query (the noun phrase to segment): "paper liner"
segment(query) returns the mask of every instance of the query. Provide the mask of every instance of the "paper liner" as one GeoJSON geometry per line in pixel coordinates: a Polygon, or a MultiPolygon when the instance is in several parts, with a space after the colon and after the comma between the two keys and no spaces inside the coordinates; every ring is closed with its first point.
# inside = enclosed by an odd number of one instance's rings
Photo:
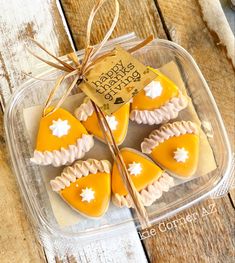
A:
{"type": "MultiPolygon", "coordinates": [[[[50,184],[50,180],[60,175],[62,171],[61,167],[57,168],[50,166],[40,166],[40,174],[31,176],[42,176],[45,183],[51,207],[56,220],[60,226],[64,226],[73,225],[77,223],[81,224],[86,220],[68,206],[60,197],[57,193],[52,191],[50,184]]],[[[196,177],[205,175],[213,171],[216,167],[214,156],[206,135],[200,128],[199,133],[200,142],[199,149],[203,149],[200,153],[197,171],[194,176],[189,179],[190,181],[196,177]]],[[[144,138],[148,136],[154,128],[149,125],[144,125],[141,128],[136,122],[131,122],[129,125],[128,133],[126,138],[122,145],[125,147],[134,148],[140,151],[140,145],[144,138]]],[[[41,106],[33,106],[23,110],[26,128],[31,142],[31,150],[34,147],[37,135],[38,127],[43,107],[41,106]]],[[[158,69],[176,84],[184,95],[187,96],[186,90],[177,65],[173,62],[171,62],[158,69]]],[[[86,154],[86,158],[92,158],[96,159],[98,155],[100,159],[106,159],[112,162],[112,159],[108,149],[102,142],[96,141],[94,147],[86,154]]],[[[196,123],[200,127],[201,124],[190,98],[188,96],[188,107],[180,112],[178,118],[180,120],[191,121],[196,123]]],[[[84,102],[85,95],[81,93],[79,94],[68,97],[63,105],[64,108],[73,113],[78,106],[84,102]]],[[[103,218],[109,221],[113,218],[121,218],[123,215],[122,209],[116,208],[111,205],[103,218]]],[[[178,179],[174,179],[175,185],[183,184],[185,181],[178,179]]],[[[84,223],[89,226],[89,221],[84,223]]]]}

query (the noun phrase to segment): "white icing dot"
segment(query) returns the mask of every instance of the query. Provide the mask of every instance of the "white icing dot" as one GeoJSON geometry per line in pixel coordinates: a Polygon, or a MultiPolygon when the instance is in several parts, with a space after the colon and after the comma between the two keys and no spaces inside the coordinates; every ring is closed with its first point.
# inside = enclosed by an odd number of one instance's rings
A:
{"type": "Polygon", "coordinates": [[[177,162],[181,162],[185,163],[188,158],[189,158],[188,153],[189,155],[188,151],[183,148],[177,148],[177,149],[174,153],[174,158],[177,162]]]}
{"type": "Polygon", "coordinates": [[[94,196],[95,193],[92,189],[92,188],[85,187],[87,188],[83,189],[82,188],[82,193],[80,195],[82,198],[82,202],[88,201],[86,202],[90,203],[95,197],[94,196]]]}
{"type": "Polygon", "coordinates": [[[108,116],[107,114],[106,119],[107,121],[111,130],[116,130],[117,128],[118,122],[115,117],[116,116],[108,116]]]}
{"type": "Polygon", "coordinates": [[[140,174],[142,170],[141,164],[136,162],[134,162],[128,165],[128,172],[131,174],[129,175],[133,175],[135,176],[140,174]]]}
{"type": "Polygon", "coordinates": [[[151,97],[149,98],[153,99],[157,97],[161,96],[163,88],[161,85],[162,84],[158,81],[153,81],[148,84],[148,85],[144,87],[144,89],[146,96],[151,97]]]}
{"type": "Polygon", "coordinates": [[[78,184],[74,185],[77,187],[78,187],[78,184]]]}
{"type": "Polygon", "coordinates": [[[49,127],[52,132],[53,135],[59,137],[59,138],[65,135],[68,135],[68,131],[70,130],[71,126],[69,125],[67,120],[61,120],[60,117],[57,121],[53,120],[53,124],[49,127]]]}

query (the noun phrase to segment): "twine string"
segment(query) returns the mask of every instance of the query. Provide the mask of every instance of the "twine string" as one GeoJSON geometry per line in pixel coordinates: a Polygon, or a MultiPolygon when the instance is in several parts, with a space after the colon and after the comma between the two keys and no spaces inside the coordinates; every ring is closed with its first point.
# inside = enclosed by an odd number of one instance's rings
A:
{"type": "MultiPolygon", "coordinates": [[[[43,113],[43,117],[53,113],[60,107],[76,85],[78,85],[83,81],[85,81],[85,74],[89,71],[99,62],[107,56],[113,56],[117,53],[115,49],[99,55],[100,50],[101,50],[110,37],[117,23],[119,15],[119,5],[118,0],[115,0],[115,14],[111,25],[109,29],[101,42],[95,47],[90,44],[92,25],[96,14],[106,1],[107,0],[98,0],[93,8],[89,17],[87,27],[86,42],[84,50],[84,56],[81,62],[79,61],[76,53],[71,53],[66,56],[70,59],[68,63],[55,56],[35,40],[31,39],[37,46],[53,59],[56,60],[57,63],[42,58],[29,50],[30,53],[38,59],[56,69],[64,72],[64,74],[58,78],[54,86],[51,90],[45,103],[43,113]],[[58,90],[64,81],[73,77],[73,79],[65,90],[60,98],[52,108],[52,102],[58,90]]],[[[100,126],[107,144],[116,163],[128,193],[132,199],[132,202],[135,209],[142,228],[150,227],[147,213],[143,204],[139,193],[135,187],[131,179],[123,159],[104,114],[100,108],[92,101],[100,126]]],[[[153,36],[151,35],[135,46],[127,50],[130,54],[142,48],[153,40],[153,36]]]]}
{"type": "MultiPolygon", "coordinates": [[[[119,15],[119,4],[117,0],[115,0],[115,14],[111,26],[101,42],[96,48],[90,45],[91,31],[93,22],[96,14],[106,1],[107,0],[99,0],[93,8],[89,17],[87,26],[86,43],[84,51],[84,56],[81,64],[76,58],[76,54],[69,54],[68,57],[72,63],[71,64],[63,61],[59,58],[55,56],[49,51],[39,43],[33,39],[31,39],[37,46],[52,58],[56,60],[58,63],[53,62],[45,59],[39,56],[30,50],[28,51],[38,59],[52,67],[66,72],[66,74],[58,78],[55,85],[52,89],[46,101],[43,112],[43,117],[54,112],[60,107],[68,95],[70,91],[74,88],[77,83],[72,80],[72,84],[68,86],[67,91],[63,93],[56,105],[54,107],[50,107],[53,99],[58,89],[62,84],[64,80],[74,76],[77,81],[84,78],[84,72],[86,72],[92,68],[94,64],[98,62],[98,60],[94,61],[92,59],[97,56],[97,55],[102,48],[110,37],[117,23],[119,15]]],[[[102,55],[102,58],[109,56],[114,54],[107,51],[107,53],[102,55]]]]}
{"type": "Polygon", "coordinates": [[[113,136],[113,134],[109,126],[104,114],[100,108],[92,101],[92,104],[94,108],[103,134],[106,142],[112,154],[112,156],[117,165],[119,171],[122,179],[130,196],[131,196],[133,205],[137,213],[138,218],[143,229],[146,228],[150,226],[147,212],[143,204],[139,193],[135,187],[133,182],[132,182],[131,178],[127,169],[120,151],[117,145],[113,136]]]}

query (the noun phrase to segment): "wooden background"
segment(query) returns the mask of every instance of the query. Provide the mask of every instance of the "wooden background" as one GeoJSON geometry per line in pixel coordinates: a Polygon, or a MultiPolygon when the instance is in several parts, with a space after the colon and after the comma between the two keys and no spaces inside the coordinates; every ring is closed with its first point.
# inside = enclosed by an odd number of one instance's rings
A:
{"type": "MultiPolygon", "coordinates": [[[[120,0],[120,19],[112,38],[134,31],[141,39],[152,33],[157,37],[172,40],[186,48],[194,57],[210,87],[218,105],[234,148],[234,69],[215,33],[210,31],[202,18],[200,7],[197,0],[120,0]]],[[[25,79],[23,72],[32,72],[35,61],[25,50],[25,46],[31,46],[27,39],[32,36],[59,56],[71,51],[71,44],[78,49],[82,48],[85,40],[85,31],[87,19],[93,5],[94,0],[63,0],[59,2],[52,0],[45,1],[37,0],[16,0],[12,1],[2,1],[0,12],[0,96],[3,106],[8,99],[13,90],[25,79]]],[[[169,222],[196,213],[200,214],[206,209],[212,211],[208,216],[199,217],[196,221],[161,232],[158,225],[152,231],[154,235],[141,241],[148,261],[156,263],[167,262],[224,262],[229,263],[234,261],[234,201],[235,192],[234,190],[222,198],[213,200],[206,200],[170,219],[169,222]]],[[[27,220],[22,205],[16,182],[11,170],[4,137],[3,124],[3,115],[1,111],[0,116],[0,242],[0,262],[43,262],[44,258],[43,251],[36,241],[30,225],[27,220]]],[[[111,17],[107,10],[114,10],[113,0],[109,2],[101,12],[93,28],[92,43],[98,43],[110,25],[111,17]]],[[[136,253],[136,251],[127,247],[124,262],[131,262],[131,254],[136,253]]],[[[116,262],[114,256],[110,255],[110,259],[102,259],[102,251],[96,262],[116,262]]],[[[92,262],[87,254],[86,262],[92,262]]]]}

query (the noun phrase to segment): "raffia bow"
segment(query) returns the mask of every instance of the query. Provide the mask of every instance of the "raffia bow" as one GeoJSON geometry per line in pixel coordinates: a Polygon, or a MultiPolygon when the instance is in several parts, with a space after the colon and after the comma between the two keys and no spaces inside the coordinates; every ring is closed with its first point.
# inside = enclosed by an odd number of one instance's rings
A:
{"type": "MultiPolygon", "coordinates": [[[[32,41],[58,63],[47,60],[30,51],[31,54],[40,60],[52,67],[65,72],[63,75],[58,78],[46,101],[43,111],[43,117],[53,113],[60,107],[76,85],[78,85],[83,81],[85,81],[84,76],[87,72],[91,70],[95,64],[106,57],[115,55],[115,50],[107,52],[101,55],[98,54],[102,48],[110,37],[117,23],[119,15],[119,4],[117,0],[115,0],[115,14],[110,28],[100,43],[95,47],[90,44],[90,39],[92,26],[95,15],[102,6],[106,0],[98,0],[92,10],[88,20],[86,38],[86,42],[84,50],[84,56],[81,62],[79,61],[77,55],[73,53],[67,55],[70,61],[70,63],[65,62],[59,58],[55,56],[39,43],[32,39],[32,41]],[[66,89],[56,104],[52,108],[51,105],[54,97],[57,91],[63,82],[63,81],[71,77],[74,77],[70,85],[66,89]]],[[[93,106],[97,115],[97,117],[105,139],[119,170],[127,190],[133,201],[133,204],[142,228],[145,228],[150,226],[147,213],[142,203],[140,196],[133,183],[128,172],[125,164],[107,121],[104,114],[98,106],[92,101],[93,106]]],[[[153,36],[151,35],[137,45],[126,51],[133,53],[146,45],[153,40],[153,36]]]]}

